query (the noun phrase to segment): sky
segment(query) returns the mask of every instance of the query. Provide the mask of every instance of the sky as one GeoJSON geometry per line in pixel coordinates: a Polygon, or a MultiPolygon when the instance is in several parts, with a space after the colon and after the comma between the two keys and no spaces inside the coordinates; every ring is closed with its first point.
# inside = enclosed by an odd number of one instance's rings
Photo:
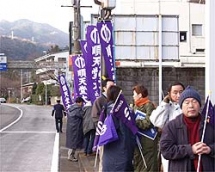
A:
{"type": "MultiPolygon", "coordinates": [[[[28,19],[35,22],[41,23],[45,23],[50,24],[50,25],[67,33],[69,33],[69,21],[73,21],[73,8],[71,7],[61,7],[62,5],[65,6],[71,5],[72,0],[0,0],[0,20],[6,20],[10,22],[12,22],[21,19],[28,19]]],[[[90,20],[90,14],[93,13],[98,13],[98,5],[94,5],[94,0],[80,0],[81,4],[81,5],[88,6],[92,5],[94,7],[92,8],[82,8],[81,11],[82,16],[83,14],[84,20],[90,20]]]]}

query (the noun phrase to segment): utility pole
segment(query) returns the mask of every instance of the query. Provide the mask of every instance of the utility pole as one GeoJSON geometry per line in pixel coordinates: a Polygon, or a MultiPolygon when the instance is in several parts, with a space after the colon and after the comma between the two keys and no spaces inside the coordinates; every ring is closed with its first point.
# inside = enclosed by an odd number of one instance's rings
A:
{"type": "Polygon", "coordinates": [[[68,6],[61,5],[61,7],[73,7],[74,9],[74,15],[73,22],[70,22],[69,27],[69,31],[70,33],[73,32],[70,35],[69,41],[70,49],[69,54],[81,54],[81,51],[80,42],[79,42],[81,38],[81,16],[80,11],[81,7],[92,8],[92,6],[81,6],[80,4],[80,0],[72,0],[72,5],[66,5],[68,6]],[[74,43],[73,52],[72,49],[72,41],[74,43]],[[71,38],[72,36],[72,40],[71,38]]]}
{"type": "Polygon", "coordinates": [[[79,42],[81,38],[81,22],[80,7],[80,0],[75,0],[73,1],[74,13],[74,20],[72,29],[73,31],[73,37],[74,47],[73,54],[81,54],[80,42],[79,42]]]}

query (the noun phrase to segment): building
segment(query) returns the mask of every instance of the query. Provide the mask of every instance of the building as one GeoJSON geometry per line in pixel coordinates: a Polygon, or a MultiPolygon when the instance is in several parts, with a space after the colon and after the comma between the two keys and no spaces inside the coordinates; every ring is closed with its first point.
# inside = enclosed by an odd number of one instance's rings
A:
{"type": "MultiPolygon", "coordinates": [[[[69,76],[70,73],[68,68],[69,68],[68,62],[69,56],[69,52],[67,51],[63,52],[55,53],[51,54],[47,54],[41,57],[35,59],[36,65],[37,63],[38,69],[36,70],[36,74],[39,78],[39,82],[43,82],[45,86],[45,103],[46,105],[48,100],[47,89],[47,85],[53,85],[57,86],[58,85],[58,81],[57,81],[59,73],[60,74],[65,74],[67,79],[69,80],[69,77],[71,80],[71,76],[69,76]]],[[[50,102],[52,105],[56,103],[56,99],[58,99],[58,97],[50,97],[50,102]]]]}
{"type": "Polygon", "coordinates": [[[36,75],[38,75],[40,79],[40,81],[49,81],[50,84],[55,84],[56,82],[55,78],[56,79],[59,73],[65,73],[66,75],[68,68],[68,61],[69,53],[67,50],[66,52],[62,52],[50,54],[47,54],[41,57],[35,59],[35,61],[39,69],[36,70],[36,75]]]}
{"type": "MultiPolygon", "coordinates": [[[[205,1],[189,0],[118,0],[116,3],[116,7],[112,13],[113,17],[112,17],[115,35],[115,57],[119,66],[133,66],[137,67],[146,66],[158,66],[160,57],[163,61],[163,65],[178,67],[201,67],[205,66],[205,1]],[[129,56],[125,57],[125,54],[129,56]]],[[[91,23],[96,23],[97,21],[96,15],[92,15],[91,19],[91,23]]]]}
{"type": "MultiPolygon", "coordinates": [[[[152,100],[158,104],[161,100],[162,96],[166,94],[166,90],[169,83],[175,80],[179,80],[186,85],[194,85],[198,91],[199,90],[203,100],[204,100],[205,90],[205,33],[205,1],[173,0],[116,0],[116,8],[112,12],[112,18],[114,29],[115,51],[115,59],[117,63],[117,68],[116,72],[117,76],[117,85],[122,86],[127,99],[131,99],[131,88],[137,83],[143,83],[149,90],[149,94],[152,100]]],[[[97,21],[96,15],[92,15],[90,23],[94,25],[97,21]]]]}
{"type": "MultiPolygon", "coordinates": [[[[116,0],[116,7],[112,13],[112,19],[114,27],[115,52],[115,56],[117,71],[117,84],[123,87],[125,95],[128,98],[131,94],[131,88],[135,83],[144,81],[146,87],[148,88],[153,101],[157,103],[160,101],[160,97],[166,88],[169,82],[173,80],[180,80],[186,85],[195,85],[202,95],[204,95],[205,87],[205,68],[205,3],[204,1],[175,0],[116,0]]],[[[47,79],[48,71],[57,75],[56,68],[53,68],[48,65],[46,67],[37,71],[41,78],[42,79],[47,79]]],[[[41,64],[47,64],[55,62],[53,55],[46,55],[38,59],[41,64]]],[[[84,22],[85,25],[90,24],[96,24],[98,15],[96,14],[92,14],[90,20],[84,22]]]]}

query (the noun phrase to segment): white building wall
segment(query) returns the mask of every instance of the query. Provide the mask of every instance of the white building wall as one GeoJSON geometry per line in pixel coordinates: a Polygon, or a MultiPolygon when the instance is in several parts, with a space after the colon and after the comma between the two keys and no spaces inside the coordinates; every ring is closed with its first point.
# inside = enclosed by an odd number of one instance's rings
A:
{"type": "Polygon", "coordinates": [[[142,15],[159,15],[157,14],[166,15],[179,15],[179,31],[187,31],[187,36],[186,34],[187,40],[184,42],[179,42],[179,53],[182,64],[189,66],[189,63],[194,66],[193,61],[195,61],[197,65],[201,66],[205,64],[204,60],[205,52],[197,52],[196,49],[205,49],[205,4],[189,3],[189,0],[117,0],[116,8],[113,10],[113,14],[122,14],[120,15],[126,14],[135,15],[133,14],[142,15]],[[192,36],[192,24],[202,24],[202,36],[192,36]]]}

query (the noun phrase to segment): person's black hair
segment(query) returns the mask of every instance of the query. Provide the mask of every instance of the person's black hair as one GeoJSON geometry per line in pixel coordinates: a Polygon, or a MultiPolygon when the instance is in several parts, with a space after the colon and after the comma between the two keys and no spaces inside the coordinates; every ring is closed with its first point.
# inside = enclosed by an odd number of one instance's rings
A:
{"type": "Polygon", "coordinates": [[[57,100],[57,103],[60,103],[60,100],[57,100]]]}
{"type": "Polygon", "coordinates": [[[109,87],[107,91],[107,99],[108,103],[110,101],[116,102],[114,101],[116,100],[118,96],[120,91],[121,91],[121,88],[119,86],[113,85],[109,87]]]}
{"type": "Polygon", "coordinates": [[[182,83],[177,81],[178,82],[171,83],[169,86],[167,91],[170,92],[171,92],[172,87],[178,85],[180,85],[183,89],[184,91],[185,87],[182,83]]]}
{"type": "Polygon", "coordinates": [[[105,87],[106,87],[108,81],[109,83],[109,81],[113,82],[115,81],[109,78],[104,78],[106,79],[102,79],[102,88],[105,87]]]}
{"type": "Polygon", "coordinates": [[[81,97],[77,97],[75,101],[77,103],[85,102],[83,98],[81,97]]]}

